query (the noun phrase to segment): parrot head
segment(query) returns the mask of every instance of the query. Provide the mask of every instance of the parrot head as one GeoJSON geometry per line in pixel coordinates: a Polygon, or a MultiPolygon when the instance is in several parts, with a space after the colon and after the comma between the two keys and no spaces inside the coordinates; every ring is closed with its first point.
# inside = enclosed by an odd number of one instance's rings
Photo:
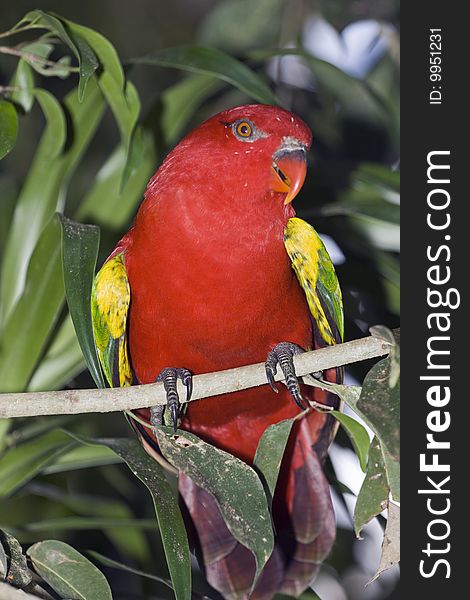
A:
{"type": "Polygon", "coordinates": [[[249,105],[234,108],[219,114],[208,121],[211,127],[223,125],[224,129],[225,145],[242,155],[246,170],[256,171],[265,184],[268,177],[267,191],[284,194],[284,204],[290,203],[302,187],[306,174],[306,156],[311,144],[311,133],[306,124],[293,114],[279,107],[263,105],[249,105]]]}
{"type": "Polygon", "coordinates": [[[220,202],[229,201],[245,207],[266,198],[273,198],[282,205],[288,205],[299,192],[305,179],[307,166],[306,161],[312,138],[310,129],[301,119],[280,107],[259,104],[235,107],[219,113],[204,122],[185,137],[168,156],[149,184],[147,195],[162,192],[162,186],[171,185],[172,191],[196,199],[204,189],[204,202],[214,198],[220,202]],[[175,164],[184,165],[183,169],[175,169],[175,164]]]}

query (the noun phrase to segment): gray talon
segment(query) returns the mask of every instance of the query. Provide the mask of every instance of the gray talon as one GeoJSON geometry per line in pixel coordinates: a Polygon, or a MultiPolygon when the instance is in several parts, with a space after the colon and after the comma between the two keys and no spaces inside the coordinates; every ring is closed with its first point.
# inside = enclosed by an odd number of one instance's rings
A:
{"type": "Polygon", "coordinates": [[[271,352],[270,352],[266,361],[265,366],[266,375],[271,388],[275,393],[279,392],[275,384],[275,376],[277,368],[276,363],[275,355],[271,352]]]}
{"type": "MultiPolygon", "coordinates": [[[[166,393],[167,401],[167,405],[170,415],[171,422],[176,433],[180,411],[179,397],[177,389],[177,379],[181,380],[187,391],[185,400],[189,401],[192,394],[192,375],[190,371],[184,368],[165,368],[160,373],[156,379],[157,382],[163,382],[166,393]]],[[[164,407],[152,407],[150,410],[150,419],[153,426],[163,424],[163,413],[164,407]]]]}
{"type": "Polygon", "coordinates": [[[178,424],[179,410],[179,406],[175,405],[177,404],[172,404],[169,408],[171,416],[171,421],[173,425],[174,432],[176,433],[178,424]]]}
{"type": "Polygon", "coordinates": [[[293,356],[303,352],[302,348],[290,342],[281,342],[275,346],[273,350],[269,352],[265,365],[267,379],[272,389],[276,392],[279,392],[275,386],[274,379],[277,369],[278,364],[284,374],[286,387],[296,403],[302,411],[308,407],[308,403],[303,399],[293,363],[293,356]]]}
{"type": "Polygon", "coordinates": [[[193,389],[192,375],[190,371],[186,369],[179,369],[177,370],[181,372],[181,380],[183,384],[186,388],[186,402],[189,402],[191,398],[193,389]]]}

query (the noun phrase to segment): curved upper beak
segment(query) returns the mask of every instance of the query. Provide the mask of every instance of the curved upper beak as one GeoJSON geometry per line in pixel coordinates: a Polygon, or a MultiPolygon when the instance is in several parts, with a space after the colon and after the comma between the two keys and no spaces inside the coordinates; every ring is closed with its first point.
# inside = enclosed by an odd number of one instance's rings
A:
{"type": "Polygon", "coordinates": [[[285,193],[286,195],[284,202],[285,205],[289,204],[296,196],[300,190],[305,180],[307,167],[305,146],[296,140],[291,139],[284,142],[276,152],[273,157],[272,169],[271,186],[272,191],[285,193]]]}

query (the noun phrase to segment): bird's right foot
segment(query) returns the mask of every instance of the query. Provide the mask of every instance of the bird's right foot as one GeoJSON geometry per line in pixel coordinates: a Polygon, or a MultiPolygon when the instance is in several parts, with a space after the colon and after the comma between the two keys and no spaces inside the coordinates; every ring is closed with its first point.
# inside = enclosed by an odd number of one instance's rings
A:
{"type": "Polygon", "coordinates": [[[274,392],[279,393],[275,383],[275,376],[279,365],[284,375],[285,383],[290,394],[295,402],[301,410],[305,410],[308,406],[308,402],[302,396],[298,379],[296,375],[293,361],[293,357],[297,354],[305,352],[301,347],[290,342],[280,342],[269,353],[265,365],[266,375],[269,383],[274,392]]]}
{"type": "Polygon", "coordinates": [[[166,408],[168,409],[169,419],[176,433],[180,412],[180,406],[179,397],[177,389],[177,380],[180,379],[186,388],[186,401],[189,402],[192,394],[192,375],[190,371],[184,368],[173,368],[167,367],[162,370],[156,378],[156,382],[162,382],[165,388],[167,401],[166,407],[162,405],[155,406],[150,408],[150,422],[153,427],[165,424],[164,412],[166,408]]]}

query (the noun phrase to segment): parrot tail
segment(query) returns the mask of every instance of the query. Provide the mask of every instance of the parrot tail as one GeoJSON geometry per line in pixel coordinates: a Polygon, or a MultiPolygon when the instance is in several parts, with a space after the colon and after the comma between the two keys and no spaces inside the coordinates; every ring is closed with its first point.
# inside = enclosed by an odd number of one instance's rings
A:
{"type": "MultiPolygon", "coordinates": [[[[215,500],[211,494],[197,486],[189,477],[181,473],[179,479],[179,490],[190,517],[194,549],[208,581],[227,600],[271,600],[276,593],[283,593],[297,597],[313,582],[323,561],[329,553],[334,542],[336,529],[335,517],[327,480],[323,472],[322,463],[335,428],[334,417],[312,411],[293,426],[284,456],[273,500],[272,513],[275,532],[275,547],[257,582],[254,591],[250,593],[256,570],[254,555],[233,537],[226,525],[215,500]]],[[[337,397],[317,389],[310,388],[305,393],[323,403],[337,404],[337,397]]]]}

